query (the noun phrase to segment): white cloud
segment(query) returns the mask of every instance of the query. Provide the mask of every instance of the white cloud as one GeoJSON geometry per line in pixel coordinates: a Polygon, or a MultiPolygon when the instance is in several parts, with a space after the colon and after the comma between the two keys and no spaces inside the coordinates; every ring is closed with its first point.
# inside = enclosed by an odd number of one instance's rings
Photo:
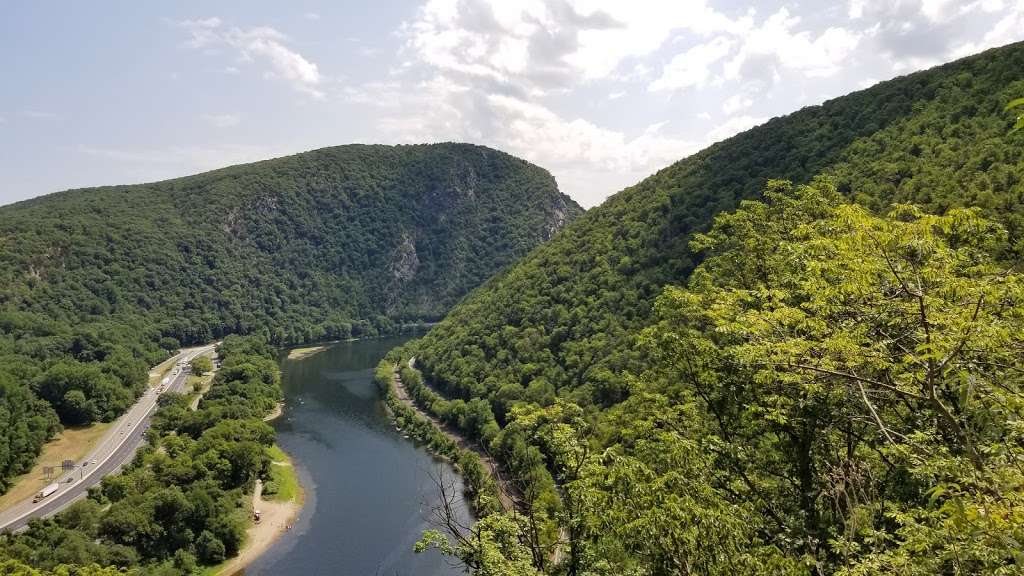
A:
{"type": "Polygon", "coordinates": [[[663,44],[674,30],[685,30],[701,35],[729,30],[737,33],[750,26],[747,18],[733,21],[709,7],[704,0],[637,0],[627,3],[616,0],[566,0],[562,2],[483,0],[429,0],[421,9],[414,20],[402,26],[407,52],[426,63],[444,71],[500,82],[514,82],[539,89],[611,77],[626,59],[649,55],[663,44]]]}
{"type": "Polygon", "coordinates": [[[118,172],[140,180],[152,181],[210,170],[233,165],[261,160],[285,154],[287,150],[259,145],[219,145],[171,146],[151,149],[133,148],[128,149],[84,146],[77,147],[78,152],[91,157],[115,162],[123,166],[123,171],[118,172]]]}
{"type": "Polygon", "coordinates": [[[955,0],[921,0],[921,13],[933,22],[941,22],[951,16],[955,11],[951,10],[955,0]]]}
{"type": "Polygon", "coordinates": [[[799,16],[792,16],[787,8],[783,7],[758,26],[754,27],[746,34],[741,49],[725,66],[725,76],[729,79],[750,78],[748,66],[757,67],[763,71],[767,62],[800,72],[809,77],[829,77],[840,71],[844,62],[854,51],[861,39],[861,35],[841,27],[830,27],[816,36],[808,30],[798,31],[793,30],[800,22],[799,16]]]}
{"type": "MultiPolygon", "coordinates": [[[[783,8],[756,25],[752,16],[742,18],[723,28],[725,33],[676,55],[663,69],[660,77],[648,86],[653,91],[699,88],[727,80],[759,81],[777,83],[781,77],[778,69],[789,69],[811,78],[829,77],[837,74],[860,43],[861,33],[841,27],[830,27],[817,34],[809,30],[797,30],[801,18],[791,15],[788,9],[783,8]],[[725,61],[720,71],[715,71],[716,64],[725,61]]],[[[859,15],[863,9],[862,4],[851,4],[850,13],[859,15]]]]}
{"type": "Polygon", "coordinates": [[[849,18],[854,19],[858,19],[863,16],[866,2],[866,0],[849,0],[848,7],[848,14],[849,18]]]}
{"type": "Polygon", "coordinates": [[[234,48],[243,62],[260,62],[268,68],[264,76],[281,78],[287,81],[298,90],[315,98],[322,98],[326,95],[320,88],[322,78],[317,65],[286,45],[287,36],[272,27],[258,27],[243,29],[237,27],[225,28],[219,18],[214,17],[205,19],[181,21],[179,25],[189,31],[191,37],[187,45],[195,49],[222,46],[234,48]]]}
{"type": "Polygon", "coordinates": [[[562,189],[584,205],[591,206],[600,202],[610,192],[609,185],[625,186],[670,162],[697,151],[697,143],[666,135],[661,124],[653,124],[639,134],[631,136],[621,131],[611,130],[579,117],[565,119],[542,104],[503,94],[485,94],[443,76],[438,76],[429,81],[410,86],[399,83],[376,83],[346,90],[347,100],[375,107],[381,114],[377,136],[391,142],[408,143],[447,140],[461,140],[486,144],[524,158],[550,169],[556,176],[562,189]]]}
{"type": "Polygon", "coordinates": [[[663,69],[661,76],[648,86],[650,91],[680,90],[692,87],[703,87],[711,77],[710,67],[727,56],[733,47],[733,41],[723,37],[717,37],[709,42],[695,46],[682,53],[675,56],[663,69]]]}
{"type": "Polygon", "coordinates": [[[869,77],[862,80],[857,83],[858,89],[865,89],[875,85],[879,83],[879,80],[873,77],[869,77]]]}
{"type": "Polygon", "coordinates": [[[202,116],[202,119],[207,123],[216,128],[225,128],[237,126],[241,120],[239,116],[235,114],[217,114],[213,115],[207,114],[202,116]]]}
{"type": "Polygon", "coordinates": [[[723,112],[727,115],[732,115],[737,112],[751,107],[754,103],[753,99],[741,94],[736,94],[724,100],[722,107],[723,112]]]}
{"type": "MultiPolygon", "coordinates": [[[[346,101],[374,107],[376,137],[395,142],[466,140],[497,147],[551,169],[565,191],[587,206],[600,201],[605,195],[699,149],[815,99],[856,88],[861,78],[886,78],[905,63],[922,64],[934,54],[947,55],[949,49],[921,45],[921,30],[945,31],[957,21],[955,15],[989,13],[1001,0],[851,0],[838,10],[817,12],[805,21],[794,6],[759,15],[752,11],[720,10],[706,0],[560,0],[425,0],[413,19],[401,25],[399,61],[388,78],[344,90],[346,101]],[[665,124],[658,120],[675,117],[680,93],[685,93],[693,123],[665,124]],[[628,95],[639,104],[635,111],[598,104],[628,95]],[[624,126],[647,125],[639,134],[624,126]]],[[[994,43],[1000,30],[1011,30],[1014,20],[990,32],[994,43]]]]}
{"type": "Polygon", "coordinates": [[[313,21],[317,21],[321,19],[321,17],[318,13],[314,12],[307,12],[303,15],[305,19],[313,21]]]}
{"type": "Polygon", "coordinates": [[[989,48],[1000,46],[1019,40],[1024,36],[1024,0],[1018,0],[1014,6],[988,31],[980,41],[967,42],[956,47],[952,51],[952,56],[958,58],[979,52],[989,48]]]}
{"type": "Polygon", "coordinates": [[[622,132],[602,128],[582,118],[565,120],[544,106],[504,95],[490,95],[486,101],[503,120],[497,127],[497,139],[532,161],[560,165],[582,161],[589,165],[606,171],[621,172],[648,171],[696,151],[696,143],[662,135],[662,124],[649,125],[640,135],[631,138],[622,132]]]}
{"type": "Polygon", "coordinates": [[[626,58],[646,56],[662,46],[675,31],[686,31],[702,37],[723,32],[738,34],[750,26],[749,17],[744,17],[734,20],[717,11],[702,0],[633,0],[629,2],[618,0],[579,0],[571,4],[582,14],[606,14],[617,26],[584,29],[579,32],[577,46],[565,59],[581,71],[587,79],[601,78],[611,74],[626,58]]]}

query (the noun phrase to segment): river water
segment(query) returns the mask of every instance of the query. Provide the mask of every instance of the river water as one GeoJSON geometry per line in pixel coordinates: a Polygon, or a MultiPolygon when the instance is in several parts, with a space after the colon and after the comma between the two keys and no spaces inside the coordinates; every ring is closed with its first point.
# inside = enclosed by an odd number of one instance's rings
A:
{"type": "Polygon", "coordinates": [[[279,445],[293,457],[306,493],[305,507],[291,529],[243,573],[247,576],[296,576],[323,575],[354,576],[453,576],[464,572],[434,550],[417,555],[412,549],[423,530],[431,528],[428,517],[439,499],[434,479],[442,469],[448,481],[457,481],[449,466],[441,464],[396,431],[388,419],[380,394],[372,381],[373,369],[388,350],[406,341],[402,337],[341,343],[305,359],[282,361],[282,381],[286,404],[283,414],[274,422],[279,445]]]}

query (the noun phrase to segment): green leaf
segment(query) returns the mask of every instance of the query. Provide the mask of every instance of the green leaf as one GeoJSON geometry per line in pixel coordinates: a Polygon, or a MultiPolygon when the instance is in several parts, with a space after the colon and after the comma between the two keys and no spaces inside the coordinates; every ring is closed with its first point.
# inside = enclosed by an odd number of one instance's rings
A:
{"type": "Polygon", "coordinates": [[[1004,110],[1009,111],[1013,109],[1024,105],[1024,97],[1018,98],[1011,101],[1005,106],[1004,110]]]}

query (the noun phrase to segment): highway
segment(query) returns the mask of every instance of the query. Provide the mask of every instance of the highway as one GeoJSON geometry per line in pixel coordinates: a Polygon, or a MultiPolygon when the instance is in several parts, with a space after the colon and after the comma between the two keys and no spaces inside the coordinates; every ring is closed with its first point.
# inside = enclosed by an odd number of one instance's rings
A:
{"type": "MultiPolygon", "coordinates": [[[[58,477],[59,487],[56,493],[35,504],[32,497],[15,504],[0,512],[0,532],[7,531],[15,532],[25,528],[30,520],[52,515],[62,510],[77,500],[85,497],[89,488],[98,484],[105,476],[118,472],[124,464],[130,462],[136,451],[144,441],[144,435],[158,400],[157,387],[148,387],[139,400],[114,423],[91,453],[71,471],[62,471],[58,477]]],[[[185,367],[172,377],[165,391],[182,392],[189,373],[187,362],[199,355],[210,351],[215,347],[211,345],[185,349],[173,358],[173,362],[185,361],[185,367]]]]}

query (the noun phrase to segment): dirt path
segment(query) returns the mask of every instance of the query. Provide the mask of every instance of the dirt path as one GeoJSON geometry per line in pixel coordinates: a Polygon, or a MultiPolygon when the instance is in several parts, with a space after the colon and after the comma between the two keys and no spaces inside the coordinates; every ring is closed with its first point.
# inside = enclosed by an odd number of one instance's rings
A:
{"type": "Polygon", "coordinates": [[[261,519],[259,523],[254,523],[248,528],[245,543],[237,556],[229,560],[218,569],[216,574],[220,576],[227,576],[235,574],[251,563],[267,550],[282,535],[292,526],[302,506],[296,501],[268,501],[262,499],[262,482],[257,479],[252,499],[253,510],[260,510],[261,519]]]}
{"type": "MultiPolygon", "coordinates": [[[[513,487],[504,479],[499,464],[476,443],[462,436],[460,432],[419,407],[413,400],[401,379],[397,365],[396,364],[392,377],[393,389],[397,398],[404,404],[410,407],[419,415],[429,421],[457,444],[461,448],[471,450],[477,454],[495,482],[498,488],[499,499],[504,510],[508,511],[515,510],[516,502],[512,495],[515,494],[513,487]]],[[[414,370],[415,356],[408,361],[408,367],[414,370]]]]}

